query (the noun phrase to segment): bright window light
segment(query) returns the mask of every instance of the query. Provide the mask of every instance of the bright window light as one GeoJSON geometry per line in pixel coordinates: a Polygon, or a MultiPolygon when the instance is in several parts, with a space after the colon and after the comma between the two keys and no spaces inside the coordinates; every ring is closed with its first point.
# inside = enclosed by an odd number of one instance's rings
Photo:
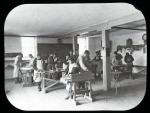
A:
{"type": "Polygon", "coordinates": [[[88,37],[80,37],[78,38],[79,50],[79,55],[83,54],[85,50],[88,50],[88,37]]]}
{"type": "Polygon", "coordinates": [[[30,53],[31,54],[34,56],[36,55],[36,38],[34,37],[21,37],[22,50],[23,56],[24,58],[28,58],[30,53]]]}

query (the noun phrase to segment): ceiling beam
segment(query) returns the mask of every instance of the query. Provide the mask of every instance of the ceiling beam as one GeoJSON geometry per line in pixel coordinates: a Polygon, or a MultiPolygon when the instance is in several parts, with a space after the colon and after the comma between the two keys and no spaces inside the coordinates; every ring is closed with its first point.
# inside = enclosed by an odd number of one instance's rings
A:
{"type": "Polygon", "coordinates": [[[112,27],[112,29],[123,29],[132,30],[145,31],[146,31],[146,29],[142,29],[130,28],[120,27],[114,26],[116,27],[112,27]]]}
{"type": "Polygon", "coordinates": [[[100,31],[104,29],[111,29],[111,27],[120,25],[132,22],[137,21],[145,20],[143,15],[140,13],[133,13],[135,14],[125,16],[120,18],[108,21],[104,21],[100,23],[94,24],[90,26],[88,26],[81,28],[69,33],[63,34],[60,36],[61,38],[61,36],[66,37],[71,37],[77,34],[83,33],[84,32],[88,32],[92,30],[96,30],[100,31]]]}

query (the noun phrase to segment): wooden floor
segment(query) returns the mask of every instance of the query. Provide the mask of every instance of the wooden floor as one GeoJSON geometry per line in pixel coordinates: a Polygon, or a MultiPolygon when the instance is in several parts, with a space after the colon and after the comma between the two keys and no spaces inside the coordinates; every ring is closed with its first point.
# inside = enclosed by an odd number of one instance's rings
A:
{"type": "Polygon", "coordinates": [[[121,110],[127,110],[132,108],[136,106],[140,103],[144,96],[146,88],[146,77],[144,76],[145,77],[138,77],[133,80],[131,79],[126,79],[121,81],[121,86],[118,90],[118,94],[116,97],[115,92],[114,84],[112,81],[112,88],[110,91],[106,92],[102,90],[102,81],[100,80],[96,81],[95,84],[92,84],[94,93],[94,97],[95,101],[94,102],[90,102],[86,100],[83,99],[83,97],[79,97],[78,99],[81,104],[82,105],[75,106],[73,102],[69,100],[65,100],[65,98],[67,94],[65,89],[60,89],[53,91],[50,92],[46,94],[42,92],[38,92],[37,87],[37,86],[28,87],[24,87],[23,88],[21,84],[14,84],[14,82],[9,80],[5,81],[5,85],[6,95],[11,104],[16,107],[22,110],[72,110],[121,110]]]}

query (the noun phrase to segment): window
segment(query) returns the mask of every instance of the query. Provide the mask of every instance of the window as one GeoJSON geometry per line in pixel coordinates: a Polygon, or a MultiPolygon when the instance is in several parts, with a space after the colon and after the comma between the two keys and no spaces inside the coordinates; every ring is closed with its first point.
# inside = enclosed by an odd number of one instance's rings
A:
{"type": "Polygon", "coordinates": [[[21,44],[23,56],[24,58],[28,58],[29,54],[32,54],[33,56],[37,56],[36,55],[37,48],[36,37],[21,37],[21,44]]]}
{"type": "Polygon", "coordinates": [[[88,37],[78,37],[79,51],[79,55],[83,54],[85,50],[88,50],[88,37]]]}

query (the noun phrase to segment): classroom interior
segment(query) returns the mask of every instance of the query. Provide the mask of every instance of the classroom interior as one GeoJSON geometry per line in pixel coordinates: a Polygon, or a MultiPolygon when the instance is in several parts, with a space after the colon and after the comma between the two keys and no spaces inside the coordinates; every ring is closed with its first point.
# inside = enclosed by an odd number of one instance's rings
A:
{"type": "MultiPolygon", "coordinates": [[[[30,111],[35,110],[35,111],[39,110],[50,111],[48,110],[58,111],[67,110],[72,111],[93,110],[91,111],[104,110],[128,110],[138,106],[143,99],[146,91],[147,61],[146,27],[146,22],[144,16],[140,10],[136,9],[133,5],[126,3],[82,3],[78,4],[26,4],[18,6],[11,10],[5,21],[4,30],[4,45],[5,57],[4,61],[5,67],[5,73],[4,78],[6,98],[7,98],[11,105],[18,109],[30,111]],[[47,62],[47,58],[50,53],[54,53],[61,59],[65,59],[66,55],[71,51],[79,55],[83,55],[85,50],[90,51],[90,58],[92,62],[96,55],[96,51],[100,51],[102,63],[102,72],[99,77],[94,77],[91,82],[92,92],[91,92],[93,100],[91,101],[79,95],[76,99],[81,104],[76,105],[72,99],[66,100],[64,99],[67,94],[65,87],[65,84],[60,84],[60,88],[51,90],[51,86],[47,88],[48,92],[38,91],[37,88],[37,84],[30,83],[30,77],[27,77],[28,72],[24,73],[26,77],[26,81],[22,81],[19,83],[15,84],[13,76],[15,57],[20,53],[24,54],[22,60],[28,64],[29,59],[29,54],[32,54],[36,58],[39,53],[46,63],[47,62]],[[119,76],[117,82],[115,80],[113,71],[111,67],[112,63],[111,62],[114,56],[114,51],[118,50],[123,57],[122,63],[125,64],[124,58],[127,52],[131,53],[134,59],[132,72],[133,78],[130,78],[127,73],[122,72],[119,76]],[[24,82],[31,85],[23,86],[24,82]],[[128,41],[133,43],[128,47],[128,41]]],[[[46,82],[50,85],[52,81],[57,84],[60,80],[50,80],[46,82]]]]}

